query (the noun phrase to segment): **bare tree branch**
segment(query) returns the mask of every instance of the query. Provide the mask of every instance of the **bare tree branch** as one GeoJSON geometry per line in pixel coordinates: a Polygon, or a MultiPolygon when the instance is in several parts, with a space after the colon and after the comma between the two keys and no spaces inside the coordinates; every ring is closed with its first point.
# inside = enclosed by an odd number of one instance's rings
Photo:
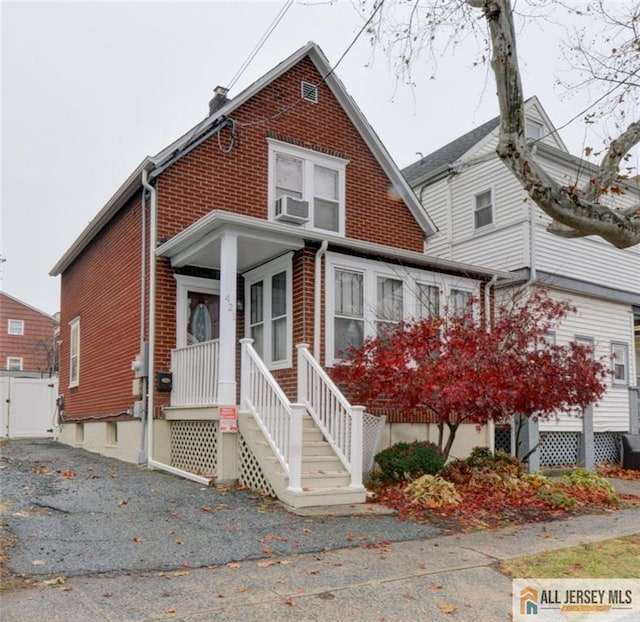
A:
{"type": "Polygon", "coordinates": [[[513,173],[539,207],[555,221],[564,227],[553,227],[552,232],[572,235],[570,229],[582,235],[597,235],[619,248],[626,248],[640,243],[640,209],[628,214],[606,206],[598,202],[600,196],[617,178],[620,161],[629,148],[640,141],[640,124],[636,122],[631,124],[626,132],[613,142],[603,160],[593,188],[589,185],[589,192],[581,192],[572,187],[561,186],[535,161],[532,151],[524,136],[524,102],[517,55],[515,31],[510,0],[484,0],[481,4],[490,32],[493,49],[491,65],[495,75],[500,113],[500,135],[497,151],[499,156],[513,173]]]}

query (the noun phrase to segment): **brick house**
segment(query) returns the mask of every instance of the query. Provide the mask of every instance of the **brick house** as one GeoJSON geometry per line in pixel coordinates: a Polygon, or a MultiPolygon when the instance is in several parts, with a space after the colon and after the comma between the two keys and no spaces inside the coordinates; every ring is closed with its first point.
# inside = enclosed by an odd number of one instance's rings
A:
{"type": "MultiPolygon", "coordinates": [[[[326,372],[352,343],[356,345],[382,325],[427,312],[427,298],[455,296],[484,296],[494,271],[429,256],[427,239],[437,229],[317,45],[308,43],[232,99],[218,87],[205,119],[154,157],[146,157],[53,268],[51,275],[61,275],[61,394],[64,402],[60,441],[206,482],[235,480],[271,492],[293,506],[363,501],[362,472],[381,422],[354,405],[334,386],[326,372]]],[[[474,446],[484,441],[472,425],[466,443],[474,446]]],[[[401,425],[403,414],[391,414],[391,420],[401,425]]],[[[426,431],[429,420],[418,421],[426,431]]]]}
{"type": "Polygon", "coordinates": [[[40,377],[49,377],[57,372],[57,337],[58,323],[57,318],[41,311],[5,292],[0,292],[0,367],[2,375],[14,375],[40,377]]]}

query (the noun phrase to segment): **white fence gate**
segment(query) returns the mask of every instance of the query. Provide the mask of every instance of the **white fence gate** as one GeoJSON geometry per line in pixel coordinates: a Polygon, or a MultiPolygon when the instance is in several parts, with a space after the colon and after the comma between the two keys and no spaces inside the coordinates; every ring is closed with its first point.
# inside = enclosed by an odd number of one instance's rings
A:
{"type": "Polygon", "coordinates": [[[53,437],[56,400],[58,393],[58,378],[30,378],[0,377],[0,437],[5,438],[34,437],[53,437]]]}

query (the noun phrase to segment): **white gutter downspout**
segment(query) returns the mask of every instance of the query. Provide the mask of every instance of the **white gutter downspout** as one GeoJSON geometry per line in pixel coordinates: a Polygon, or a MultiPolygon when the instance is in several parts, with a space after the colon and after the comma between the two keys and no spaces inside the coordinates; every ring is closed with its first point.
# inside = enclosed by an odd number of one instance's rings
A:
{"type": "Polygon", "coordinates": [[[155,389],[154,378],[155,339],[156,327],[155,315],[156,311],[156,259],[155,252],[157,241],[157,193],[155,187],[149,184],[147,170],[142,171],[142,185],[150,194],[150,223],[149,246],[149,335],[148,358],[148,379],[147,386],[148,390],[147,413],[147,463],[148,467],[165,471],[178,476],[195,481],[206,486],[212,485],[210,480],[157,461],[153,460],[153,426],[155,405],[154,400],[154,393],[155,389]]]}
{"type": "MultiPolygon", "coordinates": [[[[486,331],[491,333],[491,300],[490,296],[491,290],[495,285],[497,281],[498,275],[495,273],[485,287],[484,298],[486,331]]],[[[489,419],[487,426],[488,442],[488,447],[492,454],[495,450],[495,422],[493,419],[489,419]]]]}
{"type": "Polygon", "coordinates": [[[322,258],[326,252],[328,245],[328,240],[323,240],[320,247],[315,256],[314,275],[314,336],[313,355],[317,362],[320,360],[321,343],[320,335],[321,327],[321,280],[322,258]]]}

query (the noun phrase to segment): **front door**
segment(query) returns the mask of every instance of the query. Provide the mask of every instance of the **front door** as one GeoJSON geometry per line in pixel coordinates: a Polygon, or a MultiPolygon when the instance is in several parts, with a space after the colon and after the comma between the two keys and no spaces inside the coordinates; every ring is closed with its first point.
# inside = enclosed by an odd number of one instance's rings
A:
{"type": "Polygon", "coordinates": [[[219,335],[220,301],[218,280],[180,275],[176,275],[177,288],[176,293],[176,347],[180,348],[190,345],[218,339],[219,335]]]}
{"type": "Polygon", "coordinates": [[[189,290],[187,296],[188,300],[187,325],[187,345],[208,341],[219,338],[219,295],[189,290]]]}

